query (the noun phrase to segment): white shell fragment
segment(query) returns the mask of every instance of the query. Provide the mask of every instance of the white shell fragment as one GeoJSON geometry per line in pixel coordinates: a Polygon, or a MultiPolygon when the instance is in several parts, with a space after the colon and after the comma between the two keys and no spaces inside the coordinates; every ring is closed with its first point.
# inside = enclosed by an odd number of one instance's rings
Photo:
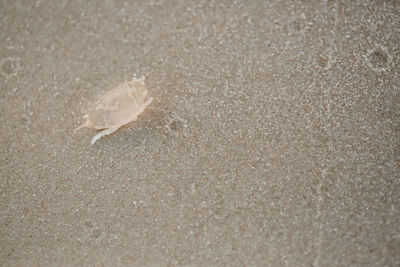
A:
{"type": "Polygon", "coordinates": [[[121,84],[100,98],[86,116],[87,119],[85,123],[75,129],[74,132],[84,127],[93,128],[101,131],[92,138],[91,144],[94,144],[97,140],[106,135],[108,135],[114,132],[124,125],[137,119],[137,118],[152,101],[152,96],[145,101],[148,91],[144,83],[145,77],[141,78],[126,82],[121,84]]]}

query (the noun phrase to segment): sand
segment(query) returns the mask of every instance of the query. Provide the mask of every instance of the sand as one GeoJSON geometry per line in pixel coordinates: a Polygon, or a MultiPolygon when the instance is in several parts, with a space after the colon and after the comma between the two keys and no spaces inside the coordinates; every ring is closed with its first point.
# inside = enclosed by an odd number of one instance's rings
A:
{"type": "Polygon", "coordinates": [[[1,1],[0,8],[0,266],[171,266],[400,266],[400,2],[396,1],[123,1],[1,1]],[[89,141],[97,132],[87,128],[74,135],[73,130],[85,121],[83,116],[100,95],[134,76],[144,76],[153,102],[138,119],[92,145],[89,141]]]}

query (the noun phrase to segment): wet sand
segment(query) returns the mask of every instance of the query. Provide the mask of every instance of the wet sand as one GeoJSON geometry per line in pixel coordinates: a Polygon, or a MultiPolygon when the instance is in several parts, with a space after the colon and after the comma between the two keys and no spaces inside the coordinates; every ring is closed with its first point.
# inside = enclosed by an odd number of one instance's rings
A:
{"type": "Polygon", "coordinates": [[[0,265],[5,266],[95,266],[400,266],[400,260],[400,76],[400,2],[393,1],[127,1],[0,1],[0,37],[0,265]],[[87,128],[73,135],[75,128],[84,122],[83,116],[98,97],[133,76],[144,76],[153,102],[138,119],[92,145],[89,141],[97,132],[87,128]]]}

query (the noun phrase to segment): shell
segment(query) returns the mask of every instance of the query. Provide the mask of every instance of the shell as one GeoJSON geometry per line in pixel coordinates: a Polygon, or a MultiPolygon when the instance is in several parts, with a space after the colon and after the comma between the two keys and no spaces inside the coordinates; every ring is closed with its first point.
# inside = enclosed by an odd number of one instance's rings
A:
{"type": "Polygon", "coordinates": [[[144,82],[145,78],[143,76],[142,78],[129,81],[121,84],[113,89],[98,100],[86,116],[86,121],[80,126],[75,129],[74,132],[85,127],[97,129],[98,130],[103,130],[93,137],[91,144],[94,144],[97,140],[106,135],[108,135],[114,132],[124,125],[136,120],[137,118],[153,100],[152,96],[145,100],[148,93],[148,90],[144,82]]]}

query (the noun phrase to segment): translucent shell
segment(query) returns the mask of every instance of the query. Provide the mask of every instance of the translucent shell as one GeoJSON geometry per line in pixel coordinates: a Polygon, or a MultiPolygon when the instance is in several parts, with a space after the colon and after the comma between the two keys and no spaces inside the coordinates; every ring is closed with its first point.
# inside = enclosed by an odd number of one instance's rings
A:
{"type": "Polygon", "coordinates": [[[83,127],[93,128],[101,131],[92,138],[91,144],[94,144],[97,140],[106,135],[108,135],[114,132],[124,125],[137,119],[137,118],[152,101],[152,96],[145,101],[148,91],[144,83],[145,77],[141,78],[132,80],[121,84],[100,98],[86,116],[87,117],[87,121],[73,131],[75,132],[83,127]]]}

